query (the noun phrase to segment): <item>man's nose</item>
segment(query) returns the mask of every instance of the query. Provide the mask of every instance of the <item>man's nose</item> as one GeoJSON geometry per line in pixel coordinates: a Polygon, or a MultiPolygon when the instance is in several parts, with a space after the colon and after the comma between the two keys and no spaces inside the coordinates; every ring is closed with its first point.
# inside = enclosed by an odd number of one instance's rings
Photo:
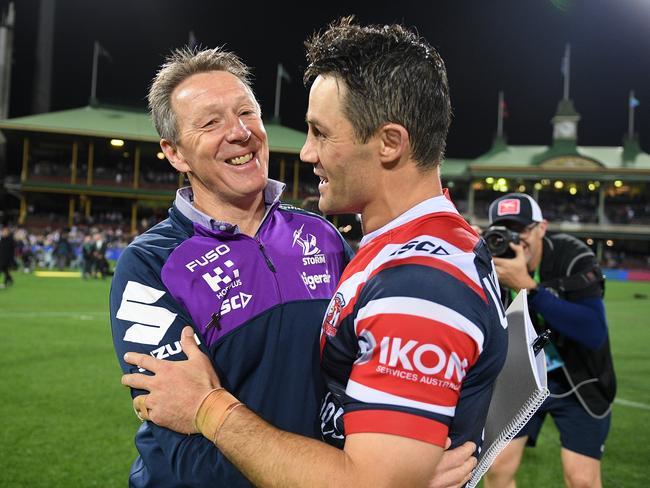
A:
{"type": "Polygon", "coordinates": [[[228,132],[227,137],[228,142],[235,143],[242,143],[247,142],[251,135],[251,131],[242,120],[241,118],[235,117],[230,125],[228,132]]]}
{"type": "Polygon", "coordinates": [[[300,157],[301,161],[306,162],[304,163],[314,164],[318,163],[317,153],[316,153],[314,144],[311,140],[311,136],[308,134],[305,142],[300,152],[300,157]]]}

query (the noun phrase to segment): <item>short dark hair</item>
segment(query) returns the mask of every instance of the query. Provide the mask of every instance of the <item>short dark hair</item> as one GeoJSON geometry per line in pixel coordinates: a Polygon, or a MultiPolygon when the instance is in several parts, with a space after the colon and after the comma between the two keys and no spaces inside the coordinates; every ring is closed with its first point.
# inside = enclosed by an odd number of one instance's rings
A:
{"type": "Polygon", "coordinates": [[[398,24],[381,26],[377,25],[361,26],[353,23],[353,17],[346,17],[330,24],[325,32],[315,34],[305,42],[308,65],[304,75],[304,84],[309,85],[318,75],[332,75],[346,83],[347,94],[343,102],[345,114],[354,127],[355,135],[360,142],[366,142],[384,123],[396,123],[405,127],[409,134],[413,157],[421,168],[431,168],[437,166],[443,158],[448,130],[451,119],[451,106],[445,65],[438,52],[417,34],[398,24]]]}

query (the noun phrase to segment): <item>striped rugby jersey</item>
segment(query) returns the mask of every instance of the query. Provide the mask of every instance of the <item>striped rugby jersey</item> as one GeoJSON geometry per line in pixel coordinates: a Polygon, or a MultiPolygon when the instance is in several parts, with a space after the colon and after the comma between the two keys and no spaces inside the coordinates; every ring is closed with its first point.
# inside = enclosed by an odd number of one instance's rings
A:
{"type": "Polygon", "coordinates": [[[445,195],[422,202],[380,229],[364,237],[358,252],[345,270],[323,321],[320,343],[322,368],[328,389],[321,408],[321,432],[326,441],[341,448],[345,435],[363,432],[389,433],[444,446],[448,434],[454,447],[470,439],[480,445],[494,381],[503,364],[507,348],[507,324],[500,300],[495,270],[486,246],[461,216],[445,195]]]}

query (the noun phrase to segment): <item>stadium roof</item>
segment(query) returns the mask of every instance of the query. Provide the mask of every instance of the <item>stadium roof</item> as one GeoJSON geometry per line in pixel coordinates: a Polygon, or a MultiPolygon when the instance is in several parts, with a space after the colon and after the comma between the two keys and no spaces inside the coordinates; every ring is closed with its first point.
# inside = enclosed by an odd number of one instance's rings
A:
{"type": "MultiPolygon", "coordinates": [[[[0,120],[0,129],[19,131],[74,135],[87,137],[110,138],[116,138],[134,141],[158,143],[159,137],[147,113],[139,110],[120,108],[87,106],[79,108],[14,118],[10,119],[0,120]]],[[[305,133],[274,123],[265,123],[271,151],[298,155],[306,137],[305,133]]]]}
{"type": "Polygon", "coordinates": [[[541,145],[508,145],[503,139],[497,138],[489,151],[475,159],[446,159],[441,166],[441,176],[446,180],[454,179],[469,180],[474,177],[497,176],[531,179],[554,177],[568,177],[580,180],[596,179],[605,180],[612,180],[620,178],[628,178],[641,181],[650,181],[650,154],[643,152],[636,139],[626,140],[624,146],[577,146],[575,142],[557,141],[551,146],[541,145]]]}
{"type": "Polygon", "coordinates": [[[582,159],[591,160],[596,168],[598,166],[609,169],[613,169],[625,167],[639,169],[650,169],[650,154],[643,152],[634,141],[627,146],[594,146],[556,145],[552,146],[534,145],[508,145],[498,140],[489,151],[471,162],[472,165],[491,165],[520,167],[537,166],[542,166],[555,158],[566,158],[564,166],[568,167],[582,159]],[[575,157],[572,161],[570,157],[575,157]]]}

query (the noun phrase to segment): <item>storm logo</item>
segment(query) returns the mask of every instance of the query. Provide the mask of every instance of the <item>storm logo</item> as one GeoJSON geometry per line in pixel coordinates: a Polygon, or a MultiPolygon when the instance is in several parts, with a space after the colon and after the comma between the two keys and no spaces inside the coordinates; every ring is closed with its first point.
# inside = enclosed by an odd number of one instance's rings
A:
{"type": "Polygon", "coordinates": [[[342,309],[345,305],[345,301],[343,295],[338,291],[331,301],[323,324],[323,329],[326,334],[331,337],[335,336],[337,332],[338,322],[342,309]]]}
{"type": "Polygon", "coordinates": [[[302,249],[303,256],[313,256],[320,253],[320,249],[317,247],[317,243],[316,238],[313,234],[306,234],[305,237],[302,237],[302,232],[304,227],[304,223],[300,228],[294,231],[293,236],[293,240],[292,247],[298,243],[302,249]]]}

